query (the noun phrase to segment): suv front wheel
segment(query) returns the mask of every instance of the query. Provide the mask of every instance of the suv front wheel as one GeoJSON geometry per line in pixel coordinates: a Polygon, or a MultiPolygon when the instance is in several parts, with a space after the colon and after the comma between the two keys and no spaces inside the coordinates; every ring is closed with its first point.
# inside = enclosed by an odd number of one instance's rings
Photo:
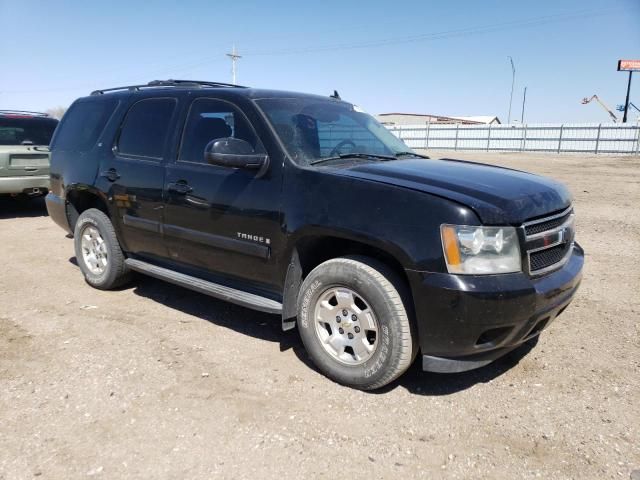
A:
{"type": "Polygon", "coordinates": [[[387,265],[367,257],[354,256],[337,258],[324,262],[311,271],[304,281],[299,295],[298,308],[298,324],[301,337],[307,351],[316,366],[327,376],[344,385],[364,390],[379,388],[391,382],[405,372],[414,359],[417,352],[417,338],[410,314],[408,292],[405,284],[387,265]]]}
{"type": "Polygon", "coordinates": [[[87,282],[95,288],[106,290],[121,286],[129,280],[130,274],[125,264],[125,257],[121,249],[112,224],[109,218],[100,210],[92,208],[85,210],[79,217],[74,228],[74,243],[77,262],[87,282]]]}

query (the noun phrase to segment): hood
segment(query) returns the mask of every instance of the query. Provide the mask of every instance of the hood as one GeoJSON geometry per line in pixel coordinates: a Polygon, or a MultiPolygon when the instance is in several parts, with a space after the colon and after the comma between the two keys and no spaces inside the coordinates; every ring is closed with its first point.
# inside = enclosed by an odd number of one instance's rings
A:
{"type": "Polygon", "coordinates": [[[526,220],[544,215],[567,208],[571,202],[571,195],[563,184],[550,179],[532,174],[505,168],[470,162],[448,159],[407,159],[393,161],[362,164],[334,171],[334,173],[398,186],[420,191],[450,199],[465,205],[474,210],[484,224],[519,224],[526,220]]]}

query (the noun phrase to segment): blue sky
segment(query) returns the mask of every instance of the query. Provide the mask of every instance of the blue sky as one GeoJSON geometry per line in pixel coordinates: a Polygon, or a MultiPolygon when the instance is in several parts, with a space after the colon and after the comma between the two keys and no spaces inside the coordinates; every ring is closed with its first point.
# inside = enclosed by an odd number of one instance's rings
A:
{"type": "MultiPolygon", "coordinates": [[[[329,94],[336,88],[342,97],[373,113],[396,111],[448,115],[497,115],[506,122],[511,82],[511,68],[507,57],[512,55],[517,69],[512,118],[520,118],[523,86],[528,86],[525,122],[607,122],[608,116],[597,104],[580,105],[581,98],[597,94],[613,108],[624,101],[627,75],[615,70],[618,58],[640,58],[640,0],[434,1],[287,1],[119,1],[64,1],[0,0],[0,22],[2,26],[0,92],[0,108],[41,109],[66,105],[94,89],[166,78],[188,78],[231,82],[230,61],[225,55],[234,43],[243,57],[238,64],[238,83],[260,87],[329,94]]],[[[632,88],[632,101],[640,105],[640,72],[632,88]]]]}

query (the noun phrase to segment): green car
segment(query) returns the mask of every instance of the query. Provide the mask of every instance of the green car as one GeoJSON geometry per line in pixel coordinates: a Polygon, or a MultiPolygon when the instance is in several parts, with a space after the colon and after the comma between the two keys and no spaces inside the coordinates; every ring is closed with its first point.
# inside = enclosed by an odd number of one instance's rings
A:
{"type": "Polygon", "coordinates": [[[25,195],[30,197],[45,195],[49,188],[49,143],[59,121],[43,113],[19,111],[0,110],[0,195],[25,195]]]}

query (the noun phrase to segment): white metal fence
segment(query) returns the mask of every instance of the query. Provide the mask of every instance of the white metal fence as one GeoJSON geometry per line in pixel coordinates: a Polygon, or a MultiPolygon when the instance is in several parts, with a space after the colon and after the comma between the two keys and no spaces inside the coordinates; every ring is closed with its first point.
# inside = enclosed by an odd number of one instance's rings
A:
{"type": "Polygon", "coordinates": [[[566,152],[585,153],[640,154],[640,124],[617,124],[613,123],[601,124],[548,124],[502,125],[470,125],[458,124],[438,125],[427,123],[423,125],[395,125],[386,127],[412,148],[444,150],[510,151],[549,152],[561,153],[566,152]]]}

